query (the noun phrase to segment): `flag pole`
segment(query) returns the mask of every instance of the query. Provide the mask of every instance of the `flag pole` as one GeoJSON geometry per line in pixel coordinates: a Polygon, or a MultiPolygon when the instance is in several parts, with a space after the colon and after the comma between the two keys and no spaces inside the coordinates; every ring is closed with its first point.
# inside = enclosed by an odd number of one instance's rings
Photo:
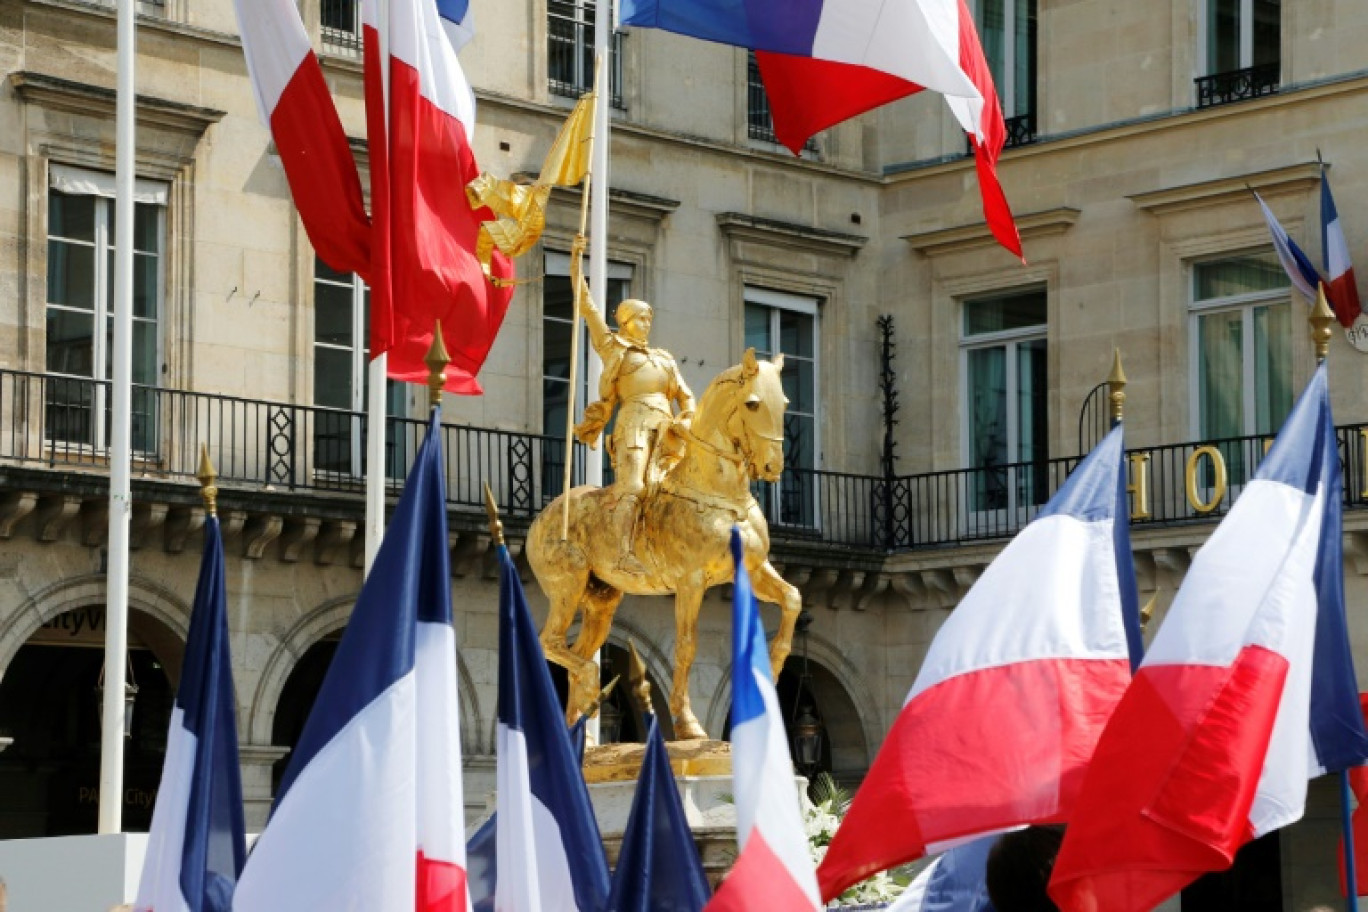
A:
{"type": "MultiPolygon", "coordinates": [[[[591,172],[599,177],[588,190],[592,190],[591,206],[590,287],[607,315],[608,175],[610,144],[610,128],[609,108],[612,84],[608,69],[611,57],[610,42],[615,22],[616,4],[611,0],[598,0],[609,10],[596,10],[594,43],[597,50],[595,79],[596,91],[593,132],[598,139],[591,148],[591,172]]],[[[602,450],[588,453],[585,475],[586,484],[602,487],[604,482],[602,450]]],[[[598,391],[604,364],[591,348],[587,358],[587,386],[590,391],[598,391]]],[[[600,717],[595,713],[586,722],[585,735],[587,744],[598,744],[600,736],[600,717]]],[[[595,666],[601,666],[601,656],[597,652],[593,657],[595,666]]]]}
{"type": "Polygon", "coordinates": [[[135,136],[136,99],[134,84],[136,41],[136,0],[119,0],[117,16],[116,176],[116,234],[112,360],[106,623],[103,685],[98,833],[105,834],[120,833],[124,771],[125,707],[131,494],[131,397],[135,136]]]}
{"type": "MultiPolygon", "coordinates": [[[[388,352],[374,356],[367,365],[368,383],[366,410],[366,468],[365,491],[364,575],[368,576],[383,539],[385,523],[385,445],[387,430],[387,372],[388,352]]],[[[390,18],[389,14],[390,0],[378,0],[377,36],[383,107],[384,142],[388,148],[390,97],[389,46],[390,18]]],[[[368,325],[367,330],[374,342],[373,327],[368,325]]],[[[389,276],[382,276],[381,281],[389,281],[389,276]]],[[[391,311],[393,307],[391,282],[391,311]]]]}
{"type": "MultiPolygon", "coordinates": [[[[581,288],[577,283],[572,289],[573,308],[568,398],[566,420],[566,440],[563,473],[563,486],[561,541],[568,539],[569,493],[571,488],[574,447],[574,430],[576,413],[580,338],[581,334],[581,288]]],[[[596,183],[593,165],[593,156],[597,147],[596,124],[591,129],[589,139],[591,146],[591,165],[584,179],[579,227],[579,235],[584,237],[588,223],[590,194],[596,183]]],[[[597,103],[599,87],[596,80],[594,91],[597,103]]]]}
{"type": "MultiPolygon", "coordinates": [[[[1346,909],[1350,912],[1358,912],[1354,836],[1352,824],[1351,791],[1347,769],[1339,772],[1340,788],[1341,818],[1344,851],[1346,909]]],[[[1322,282],[1317,287],[1317,297],[1308,320],[1312,328],[1311,333],[1318,365],[1326,361],[1335,316],[1330,310],[1322,282]]]]}

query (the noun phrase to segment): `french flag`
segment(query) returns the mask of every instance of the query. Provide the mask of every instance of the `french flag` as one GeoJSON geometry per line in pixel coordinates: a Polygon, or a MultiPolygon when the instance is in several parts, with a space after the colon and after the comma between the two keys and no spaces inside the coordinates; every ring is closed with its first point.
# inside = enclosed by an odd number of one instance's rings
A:
{"type": "Polygon", "coordinates": [[[573,745],[516,569],[504,545],[500,545],[499,683],[497,737],[494,910],[502,912],[600,912],[609,895],[609,873],[600,835],[579,762],[579,752],[573,745]]]}
{"type": "Polygon", "coordinates": [[[1361,312],[1361,304],[1347,244],[1327,177],[1322,171],[1321,191],[1322,248],[1326,275],[1326,296],[1339,322],[1346,328],[1351,327],[1361,312]]]}
{"type": "Polygon", "coordinates": [[[952,849],[939,856],[913,880],[893,904],[888,907],[887,912],[993,912],[994,907],[989,898],[986,882],[986,872],[988,855],[996,841],[996,837],[986,837],[952,849]]]}
{"type": "Polygon", "coordinates": [[[389,94],[387,115],[381,76],[380,0],[363,0],[363,16],[366,98],[373,206],[371,355],[387,352],[390,378],[424,384],[429,372],[424,360],[438,319],[451,360],[446,371],[448,391],[476,395],[482,390],[475,378],[502,323],[513,291],[511,260],[496,251],[487,277],[476,253],[480,224],[495,217],[488,208],[473,209],[463,188],[480,173],[470,145],[475,125],[475,97],[457,58],[451,34],[469,26],[468,7],[459,0],[427,0],[390,0],[388,7],[389,94]]]}
{"type": "Polygon", "coordinates": [[[360,181],[348,142],[294,0],[234,0],[247,65],[261,122],[270,130],[296,206],[315,252],[332,268],[369,278],[371,261],[371,225],[364,206],[360,181]]]}
{"type": "Polygon", "coordinates": [[[255,844],[235,895],[234,909],[244,912],[350,909],[461,912],[467,904],[455,636],[452,621],[446,504],[438,409],[433,409],[431,422],[384,539],[285,774],[269,822],[255,844]]]}
{"type": "Polygon", "coordinates": [[[656,28],[755,50],[770,104],[776,137],[796,155],[813,134],[874,108],[925,89],[941,93],[973,143],[986,220],[995,238],[1018,258],[1022,257],[1020,238],[995,168],[1007,135],[1000,104],[972,17],[964,0],[718,0],[622,0],[622,23],[656,28]]]}
{"type": "Polygon", "coordinates": [[[1248,486],[1196,557],[1135,678],[1100,740],[1052,874],[1050,894],[1063,910],[1148,910],[1204,873],[1228,868],[1241,845],[1302,817],[1309,777],[1359,764],[1368,754],[1343,612],[1339,456],[1330,409],[1326,365],[1320,365],[1248,486]]]}
{"type": "Polygon", "coordinates": [[[788,911],[822,909],[800,810],[800,800],[780,706],[771,676],[769,657],[761,621],[744,560],[744,547],[740,533],[734,526],[730,537],[735,568],[733,599],[732,724],[733,777],[739,854],[730,872],[705,908],[705,912],[767,912],[778,909],[788,911]]]}
{"type": "Polygon", "coordinates": [[[1290,237],[1260,195],[1254,191],[1254,196],[1260,207],[1270,233],[1279,260],[1291,283],[1313,303],[1317,297],[1317,289],[1322,281],[1320,275],[1308,257],[1290,237]]]}
{"type": "Polygon", "coordinates": [[[1142,646],[1129,538],[1121,426],[1117,426],[1094,449],[1032,522],[1000,553],[940,628],[908,697],[818,871],[824,898],[830,899],[874,873],[921,856],[939,846],[1027,824],[1065,822],[1073,809],[1086,769],[1102,729],[1127,686],[1142,646]]]}
{"type": "Polygon", "coordinates": [[[246,858],[243,811],[227,618],[223,549],[218,519],[211,515],[205,523],[205,542],[181,676],[168,733],[166,753],[135,908],[136,912],[227,912],[231,907],[234,888],[246,858]]]}

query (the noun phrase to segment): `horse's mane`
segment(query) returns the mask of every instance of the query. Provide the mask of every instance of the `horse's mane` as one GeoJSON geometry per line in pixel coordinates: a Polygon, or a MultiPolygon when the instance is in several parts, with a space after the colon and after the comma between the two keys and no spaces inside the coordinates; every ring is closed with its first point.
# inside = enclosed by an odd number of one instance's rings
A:
{"type": "Polygon", "coordinates": [[[702,419],[707,413],[710,406],[714,406],[722,391],[722,387],[743,382],[743,365],[738,364],[725,369],[713,378],[700,398],[696,407],[696,419],[702,419]]]}

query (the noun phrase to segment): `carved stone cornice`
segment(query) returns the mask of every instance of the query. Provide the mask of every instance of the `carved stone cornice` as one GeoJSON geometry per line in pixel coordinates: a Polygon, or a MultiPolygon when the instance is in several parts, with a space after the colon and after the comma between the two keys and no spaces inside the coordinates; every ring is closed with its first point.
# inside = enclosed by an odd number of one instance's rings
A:
{"type": "Polygon", "coordinates": [[[1281,168],[1215,179],[1141,193],[1128,196],[1137,209],[1158,216],[1242,200],[1250,200],[1250,188],[1266,196],[1309,191],[1320,183],[1322,166],[1313,160],[1281,168]]]}
{"type": "MultiPolygon", "coordinates": [[[[92,116],[112,120],[115,116],[116,94],[115,90],[31,71],[17,71],[8,76],[16,95],[24,102],[52,110],[92,116]]],[[[220,121],[227,113],[221,110],[139,94],[137,98],[137,122],[139,126],[155,127],[197,138],[201,137],[210,126],[220,121]]]]}
{"type": "MultiPolygon", "coordinates": [[[[998,244],[985,221],[971,224],[916,233],[901,236],[913,250],[929,257],[962,252],[976,248],[998,244]]],[[[1068,206],[1017,216],[1015,222],[1022,241],[1064,233],[1076,223],[1081,214],[1080,210],[1068,206]]]]}
{"type": "Polygon", "coordinates": [[[836,257],[851,258],[868,243],[867,237],[735,212],[723,212],[716,215],[716,222],[720,231],[735,248],[737,244],[746,242],[836,257]]]}

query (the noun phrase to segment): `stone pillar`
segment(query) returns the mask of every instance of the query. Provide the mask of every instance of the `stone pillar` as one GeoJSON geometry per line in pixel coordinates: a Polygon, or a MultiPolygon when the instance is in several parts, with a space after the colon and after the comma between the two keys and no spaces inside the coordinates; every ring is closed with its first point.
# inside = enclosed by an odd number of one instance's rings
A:
{"type": "Polygon", "coordinates": [[[245,827],[248,833],[259,833],[268,819],[273,798],[272,773],[274,764],[289,753],[290,748],[271,745],[241,745],[239,752],[243,791],[245,827]]]}

